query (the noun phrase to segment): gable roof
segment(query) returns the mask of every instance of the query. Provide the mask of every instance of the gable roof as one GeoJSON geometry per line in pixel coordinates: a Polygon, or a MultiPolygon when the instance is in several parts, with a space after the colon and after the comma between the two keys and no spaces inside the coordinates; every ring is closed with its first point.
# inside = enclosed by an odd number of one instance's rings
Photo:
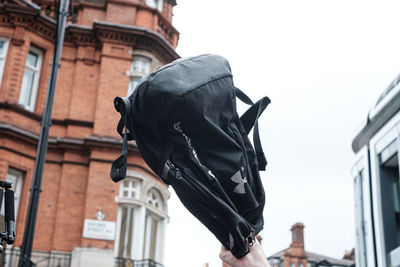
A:
{"type": "MultiPolygon", "coordinates": [[[[342,266],[346,267],[355,266],[355,265],[354,261],[349,260],[345,259],[338,259],[331,257],[319,254],[312,252],[306,251],[307,259],[308,262],[310,262],[322,264],[326,264],[338,266],[342,266]]],[[[286,249],[283,250],[278,252],[268,257],[268,259],[277,258],[279,258],[283,260],[286,249]]]]}

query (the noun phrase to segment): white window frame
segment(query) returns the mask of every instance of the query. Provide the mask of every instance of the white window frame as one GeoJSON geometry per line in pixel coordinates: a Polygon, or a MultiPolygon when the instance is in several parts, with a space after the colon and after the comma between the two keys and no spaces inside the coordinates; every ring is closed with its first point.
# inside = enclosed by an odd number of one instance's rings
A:
{"type": "Polygon", "coordinates": [[[149,189],[146,195],[146,202],[152,206],[154,208],[162,211],[164,208],[164,202],[161,194],[157,189],[153,187],[154,188],[149,189]],[[152,198],[153,194],[153,192],[156,197],[156,199],[154,199],[152,198]]]}
{"type": "Polygon", "coordinates": [[[119,193],[119,197],[122,199],[138,199],[140,196],[140,180],[131,178],[127,178],[120,183],[119,193]],[[124,192],[127,192],[128,196],[124,196],[124,192]],[[126,182],[127,184],[128,182],[128,187],[124,186],[126,182]],[[131,195],[133,194],[134,196],[131,195]]]}
{"type": "MultiPolygon", "coordinates": [[[[135,218],[138,216],[135,216],[137,208],[136,206],[132,205],[125,205],[123,204],[119,206],[118,213],[118,223],[119,221],[118,228],[118,243],[116,243],[117,251],[117,256],[120,257],[128,257],[132,258],[133,249],[133,245],[135,237],[135,233],[134,228],[135,230],[136,223],[135,218]],[[120,247],[119,247],[122,236],[121,235],[122,219],[122,215],[124,207],[128,209],[128,220],[127,224],[132,223],[132,237],[127,237],[124,241],[124,247],[126,246],[129,238],[130,238],[131,246],[131,251],[124,253],[122,254],[124,255],[119,255],[119,253],[120,247]],[[129,252],[129,255],[125,255],[128,254],[129,252]]],[[[124,235],[127,236],[127,234],[124,235]]]]}
{"type": "Polygon", "coordinates": [[[354,199],[355,207],[354,211],[356,231],[356,235],[355,239],[357,243],[357,231],[363,231],[365,235],[365,248],[366,258],[362,258],[357,247],[361,244],[356,243],[356,263],[361,266],[359,262],[367,262],[366,265],[374,264],[375,255],[373,241],[374,243],[373,228],[372,229],[373,222],[372,213],[371,192],[370,190],[371,186],[371,182],[369,165],[368,158],[368,148],[369,147],[365,146],[357,153],[355,161],[351,172],[354,179],[354,186],[359,186],[359,190],[362,190],[363,198],[363,203],[360,203],[360,196],[356,194],[357,190],[354,187],[354,199]],[[357,211],[356,208],[363,208],[363,211],[357,211]],[[363,218],[359,218],[359,214],[363,214],[363,218]],[[362,179],[360,179],[360,173],[364,174],[363,175],[362,179]],[[356,229],[360,227],[360,225],[364,229],[356,229]]]}
{"type": "Polygon", "coordinates": [[[137,82],[134,85],[133,82],[135,80],[139,80],[145,76],[151,73],[151,69],[152,59],[149,57],[142,55],[133,55],[131,66],[129,71],[127,71],[127,75],[129,76],[129,83],[127,91],[127,95],[130,95],[133,91],[136,86],[137,82]],[[143,72],[139,71],[134,71],[135,61],[139,59],[140,60],[144,59],[148,61],[148,65],[147,69],[143,72]]]}
{"type": "Polygon", "coordinates": [[[161,190],[158,185],[152,182],[148,183],[151,178],[141,172],[131,170],[127,170],[127,179],[132,179],[135,183],[137,190],[136,198],[123,197],[123,193],[124,189],[122,184],[121,184],[115,200],[119,205],[117,217],[116,234],[114,249],[114,256],[119,257],[119,245],[121,237],[122,217],[123,207],[131,207],[134,213],[133,224],[132,243],[130,255],[130,259],[137,260],[147,259],[150,252],[149,247],[149,242],[144,242],[150,238],[151,238],[149,231],[149,216],[158,220],[157,227],[155,255],[155,261],[159,263],[163,263],[164,259],[165,237],[165,233],[168,221],[168,215],[166,214],[167,204],[161,190]],[[158,208],[151,205],[148,201],[147,194],[153,190],[157,191],[160,204],[158,208]]]}
{"type": "Polygon", "coordinates": [[[161,217],[155,213],[147,209],[146,216],[146,220],[145,235],[143,241],[143,259],[150,259],[160,263],[163,262],[163,249],[165,240],[164,239],[167,220],[161,217]],[[156,241],[155,247],[154,258],[150,258],[151,243],[152,235],[152,228],[153,220],[157,221],[157,226],[155,239],[156,241]]]}
{"type": "Polygon", "coordinates": [[[1,87],[2,77],[3,79],[4,67],[5,63],[8,52],[8,46],[9,42],[7,38],[1,37],[0,36],[0,41],[3,42],[4,42],[4,54],[0,54],[0,85],[1,87]]]}
{"type": "Polygon", "coordinates": [[[35,67],[28,65],[28,54],[27,56],[25,66],[24,74],[25,74],[25,70],[28,69],[34,72],[35,72],[34,79],[32,85],[32,90],[30,99],[28,105],[21,103],[22,97],[23,84],[24,78],[21,85],[19,101],[19,104],[26,109],[33,112],[35,108],[36,100],[38,91],[38,87],[40,78],[42,64],[43,58],[43,51],[33,46],[32,45],[28,51],[35,54],[39,57],[38,58],[37,66],[35,67]]]}

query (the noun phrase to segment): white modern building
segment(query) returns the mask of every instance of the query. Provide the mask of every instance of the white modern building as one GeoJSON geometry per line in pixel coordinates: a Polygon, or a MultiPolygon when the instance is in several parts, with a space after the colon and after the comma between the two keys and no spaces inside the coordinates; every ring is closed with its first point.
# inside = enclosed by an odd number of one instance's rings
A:
{"type": "Polygon", "coordinates": [[[354,178],[356,233],[356,266],[367,267],[379,267],[400,266],[400,193],[399,170],[400,136],[400,74],[381,95],[370,111],[365,122],[358,131],[352,143],[352,148],[356,155],[356,159],[352,169],[352,174],[354,178]]]}

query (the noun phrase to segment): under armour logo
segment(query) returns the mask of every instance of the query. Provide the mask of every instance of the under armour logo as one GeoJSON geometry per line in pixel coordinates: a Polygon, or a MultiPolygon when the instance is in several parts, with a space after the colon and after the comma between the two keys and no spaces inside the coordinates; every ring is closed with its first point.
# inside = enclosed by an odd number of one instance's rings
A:
{"type": "Polygon", "coordinates": [[[247,178],[242,178],[241,172],[240,170],[232,176],[231,179],[234,182],[239,184],[234,188],[234,192],[240,194],[246,194],[244,185],[247,181],[247,178]]]}

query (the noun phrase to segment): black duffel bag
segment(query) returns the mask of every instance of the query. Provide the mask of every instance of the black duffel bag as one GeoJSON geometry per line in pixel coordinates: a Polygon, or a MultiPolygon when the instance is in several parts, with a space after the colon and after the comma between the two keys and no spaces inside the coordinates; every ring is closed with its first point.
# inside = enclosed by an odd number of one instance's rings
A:
{"type": "Polygon", "coordinates": [[[230,66],[225,58],[215,55],[202,55],[195,57],[176,60],[142,79],[129,97],[114,99],[115,109],[122,114],[117,129],[123,140],[122,155],[112,164],[111,173],[112,180],[117,182],[126,177],[127,140],[135,140],[140,153],[145,161],[163,182],[171,185],[186,208],[206,226],[235,257],[240,258],[247,254],[256,234],[263,229],[263,211],[265,200],[264,190],[260,179],[259,170],[265,170],[266,163],[259,136],[257,119],[271,101],[266,96],[254,104],[244,93],[234,86],[230,66]],[[252,106],[240,117],[236,112],[236,97],[252,106]],[[254,149],[247,136],[253,127],[254,149]]]}

